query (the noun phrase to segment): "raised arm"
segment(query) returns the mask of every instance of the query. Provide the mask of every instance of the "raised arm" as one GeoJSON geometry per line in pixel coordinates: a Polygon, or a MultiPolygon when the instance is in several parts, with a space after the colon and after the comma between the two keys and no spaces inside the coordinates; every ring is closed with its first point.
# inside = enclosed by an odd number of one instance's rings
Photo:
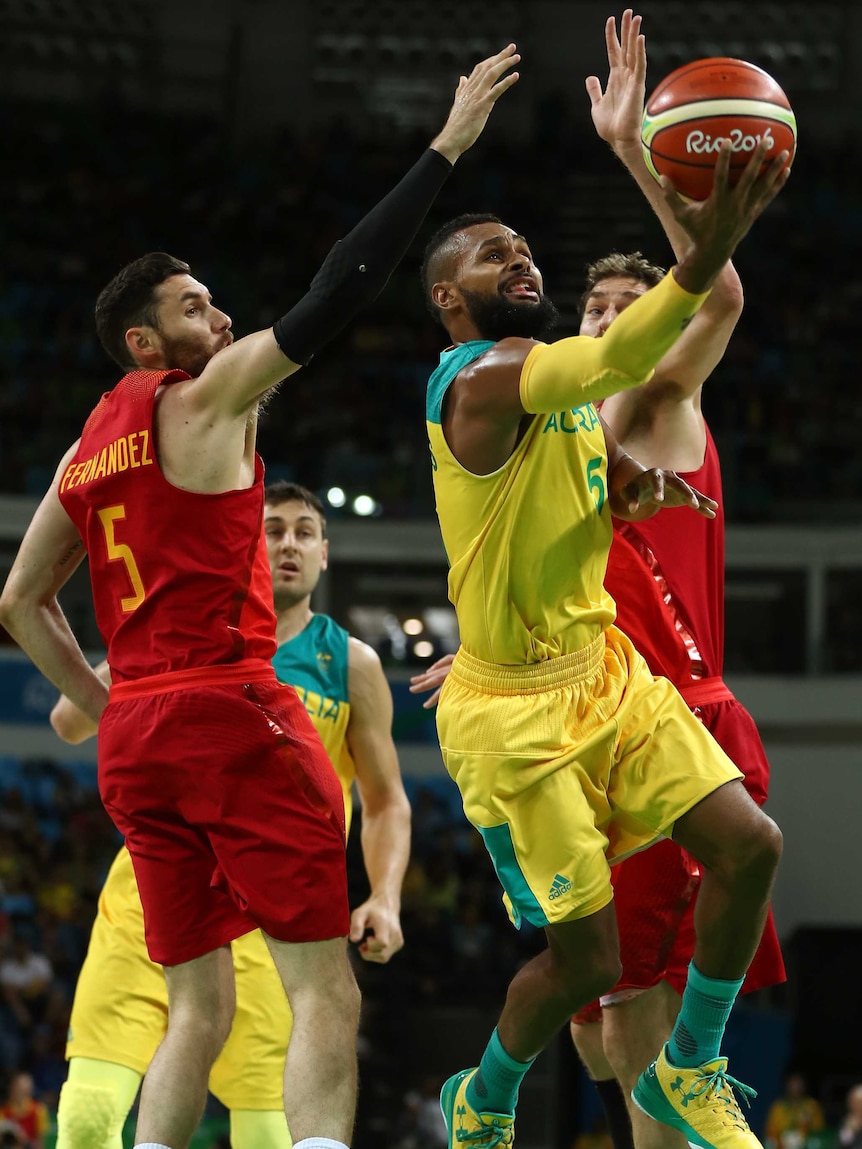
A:
{"type": "Polygon", "coordinates": [[[350,717],[347,729],[348,746],[356,766],[356,782],[362,809],[362,852],[370,889],[369,897],[351,915],[350,940],[360,943],[359,951],[364,960],[384,963],[404,945],[400,919],[401,887],[410,852],[410,807],[403,787],[397,755],[391,732],[393,712],[391,693],[378,656],[369,646],[351,637],[349,641],[349,679],[350,717]],[[367,930],[373,934],[363,940],[367,930]]]}
{"type": "MultiPolygon", "coordinates": [[[[586,89],[591,102],[591,114],[598,135],[607,142],[634,179],[658,218],[677,260],[682,259],[691,242],[689,235],[670,207],[660,185],[646,167],[641,146],[641,126],[644,109],[646,66],[645,38],[641,33],[641,17],[628,8],[621,17],[619,37],[614,16],[608,19],[604,28],[608,62],[608,78],[604,91],[598,76],[586,78],[586,89]]],[[[657,393],[672,399],[684,399],[696,394],[722,357],[743,307],[742,284],[729,259],[718,274],[709,299],[686,332],[657,366],[653,382],[641,393],[628,396],[620,402],[630,405],[650,401],[657,393]]],[[[614,412],[616,403],[606,408],[606,414],[614,412]]]]}
{"type": "Polygon", "coordinates": [[[518,73],[510,70],[521,59],[512,45],[477,65],[468,77],[461,77],[447,122],[426,151],[395,188],[364,217],[348,235],[334,245],[303,298],[270,328],[240,339],[214,357],[198,378],[186,383],[178,393],[193,412],[240,418],[267,392],[309,360],[379,294],[406,253],[433,202],[459,157],[478,139],[498,98],[518,80],[518,73]]]}
{"type": "Polygon", "coordinates": [[[662,282],[633,301],[613,323],[601,339],[577,336],[548,345],[521,338],[504,338],[459,373],[447,394],[442,425],[450,448],[460,463],[475,474],[487,474],[504,464],[517,442],[524,414],[566,410],[644,384],[693,320],[733,251],[786,180],[786,152],[775,158],[761,175],[768,142],[758,144],[735,187],[729,187],[730,147],[726,141],[719,149],[713,190],[707,200],[689,204],[664,180],[662,188],[667,205],[691,240],[688,250],[662,282]]]}
{"type": "Polygon", "coordinates": [[[77,442],[65,455],[49,488],[26,533],[0,597],[0,621],[46,677],[92,721],[97,723],[108,701],[108,688],[87,662],[58,602],[57,595],[85,557],[84,544],[76,528],[62,507],[57,493],[59,482],[77,448],[77,442]]]}

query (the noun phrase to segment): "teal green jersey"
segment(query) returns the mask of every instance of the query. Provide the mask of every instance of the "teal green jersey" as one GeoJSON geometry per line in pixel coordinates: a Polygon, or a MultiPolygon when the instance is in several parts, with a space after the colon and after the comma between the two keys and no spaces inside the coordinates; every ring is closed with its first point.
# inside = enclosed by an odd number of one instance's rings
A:
{"type": "Polygon", "coordinates": [[[347,730],[350,713],[349,686],[349,633],[328,616],[317,612],[302,632],[278,647],[272,661],[278,680],[293,686],[301,698],[339,777],[344,794],[346,821],[349,829],[352,811],[352,786],[355,775],[355,765],[348,747],[347,730]]]}

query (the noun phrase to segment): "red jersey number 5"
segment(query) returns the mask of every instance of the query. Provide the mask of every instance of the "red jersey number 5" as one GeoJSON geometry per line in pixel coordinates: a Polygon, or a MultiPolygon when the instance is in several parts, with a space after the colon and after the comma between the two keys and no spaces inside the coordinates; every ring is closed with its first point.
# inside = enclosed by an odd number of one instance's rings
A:
{"type": "Polygon", "coordinates": [[[97,513],[105,534],[107,554],[109,561],[123,561],[127,572],[133,593],[120,599],[120,605],[123,613],[131,613],[139,607],[145,598],[145,591],[138,567],[129,545],[116,541],[114,526],[116,521],[125,519],[125,506],[121,504],[100,509],[97,513]]]}

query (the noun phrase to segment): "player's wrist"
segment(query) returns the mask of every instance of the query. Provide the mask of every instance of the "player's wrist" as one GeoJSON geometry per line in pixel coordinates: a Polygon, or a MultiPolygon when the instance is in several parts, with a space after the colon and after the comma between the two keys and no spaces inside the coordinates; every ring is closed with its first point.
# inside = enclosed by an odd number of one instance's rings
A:
{"type": "Polygon", "coordinates": [[[368,900],[379,910],[392,915],[397,918],[400,914],[401,904],[401,899],[399,894],[391,893],[372,893],[368,900]]]}
{"type": "Polygon", "coordinates": [[[627,166],[643,162],[642,147],[639,134],[632,137],[627,136],[610,141],[610,145],[616,156],[627,166]]]}
{"type": "Polygon", "coordinates": [[[710,292],[721,269],[727,262],[726,258],[719,262],[711,252],[701,252],[695,243],[672,269],[673,278],[678,286],[688,293],[695,295],[704,295],[710,292]]]}
{"type": "Polygon", "coordinates": [[[430,144],[430,149],[436,152],[453,166],[457,161],[466,149],[460,146],[455,138],[444,129],[430,144]]]}

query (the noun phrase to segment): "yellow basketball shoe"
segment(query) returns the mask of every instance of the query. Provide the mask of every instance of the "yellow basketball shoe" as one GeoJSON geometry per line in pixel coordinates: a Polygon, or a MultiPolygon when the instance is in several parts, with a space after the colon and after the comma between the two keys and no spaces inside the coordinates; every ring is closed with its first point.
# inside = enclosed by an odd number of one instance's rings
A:
{"type": "Polygon", "coordinates": [[[750,1129],[740,1109],[734,1091],[738,1090],[747,1103],[757,1092],[726,1074],[727,1058],[721,1058],[705,1063],[694,1069],[678,1068],[668,1063],[664,1047],[657,1059],[642,1073],[633,1090],[632,1097],[637,1106],[655,1120],[680,1131],[694,1149],[763,1149],[762,1144],[750,1129]]]}
{"type": "Polygon", "coordinates": [[[445,1082],[440,1093],[440,1103],[448,1133],[448,1149],[454,1149],[458,1146],[476,1147],[476,1149],[495,1149],[512,1146],[514,1142],[514,1115],[483,1112],[475,1112],[466,1099],[466,1086],[477,1070],[475,1068],[459,1072],[445,1082]]]}

